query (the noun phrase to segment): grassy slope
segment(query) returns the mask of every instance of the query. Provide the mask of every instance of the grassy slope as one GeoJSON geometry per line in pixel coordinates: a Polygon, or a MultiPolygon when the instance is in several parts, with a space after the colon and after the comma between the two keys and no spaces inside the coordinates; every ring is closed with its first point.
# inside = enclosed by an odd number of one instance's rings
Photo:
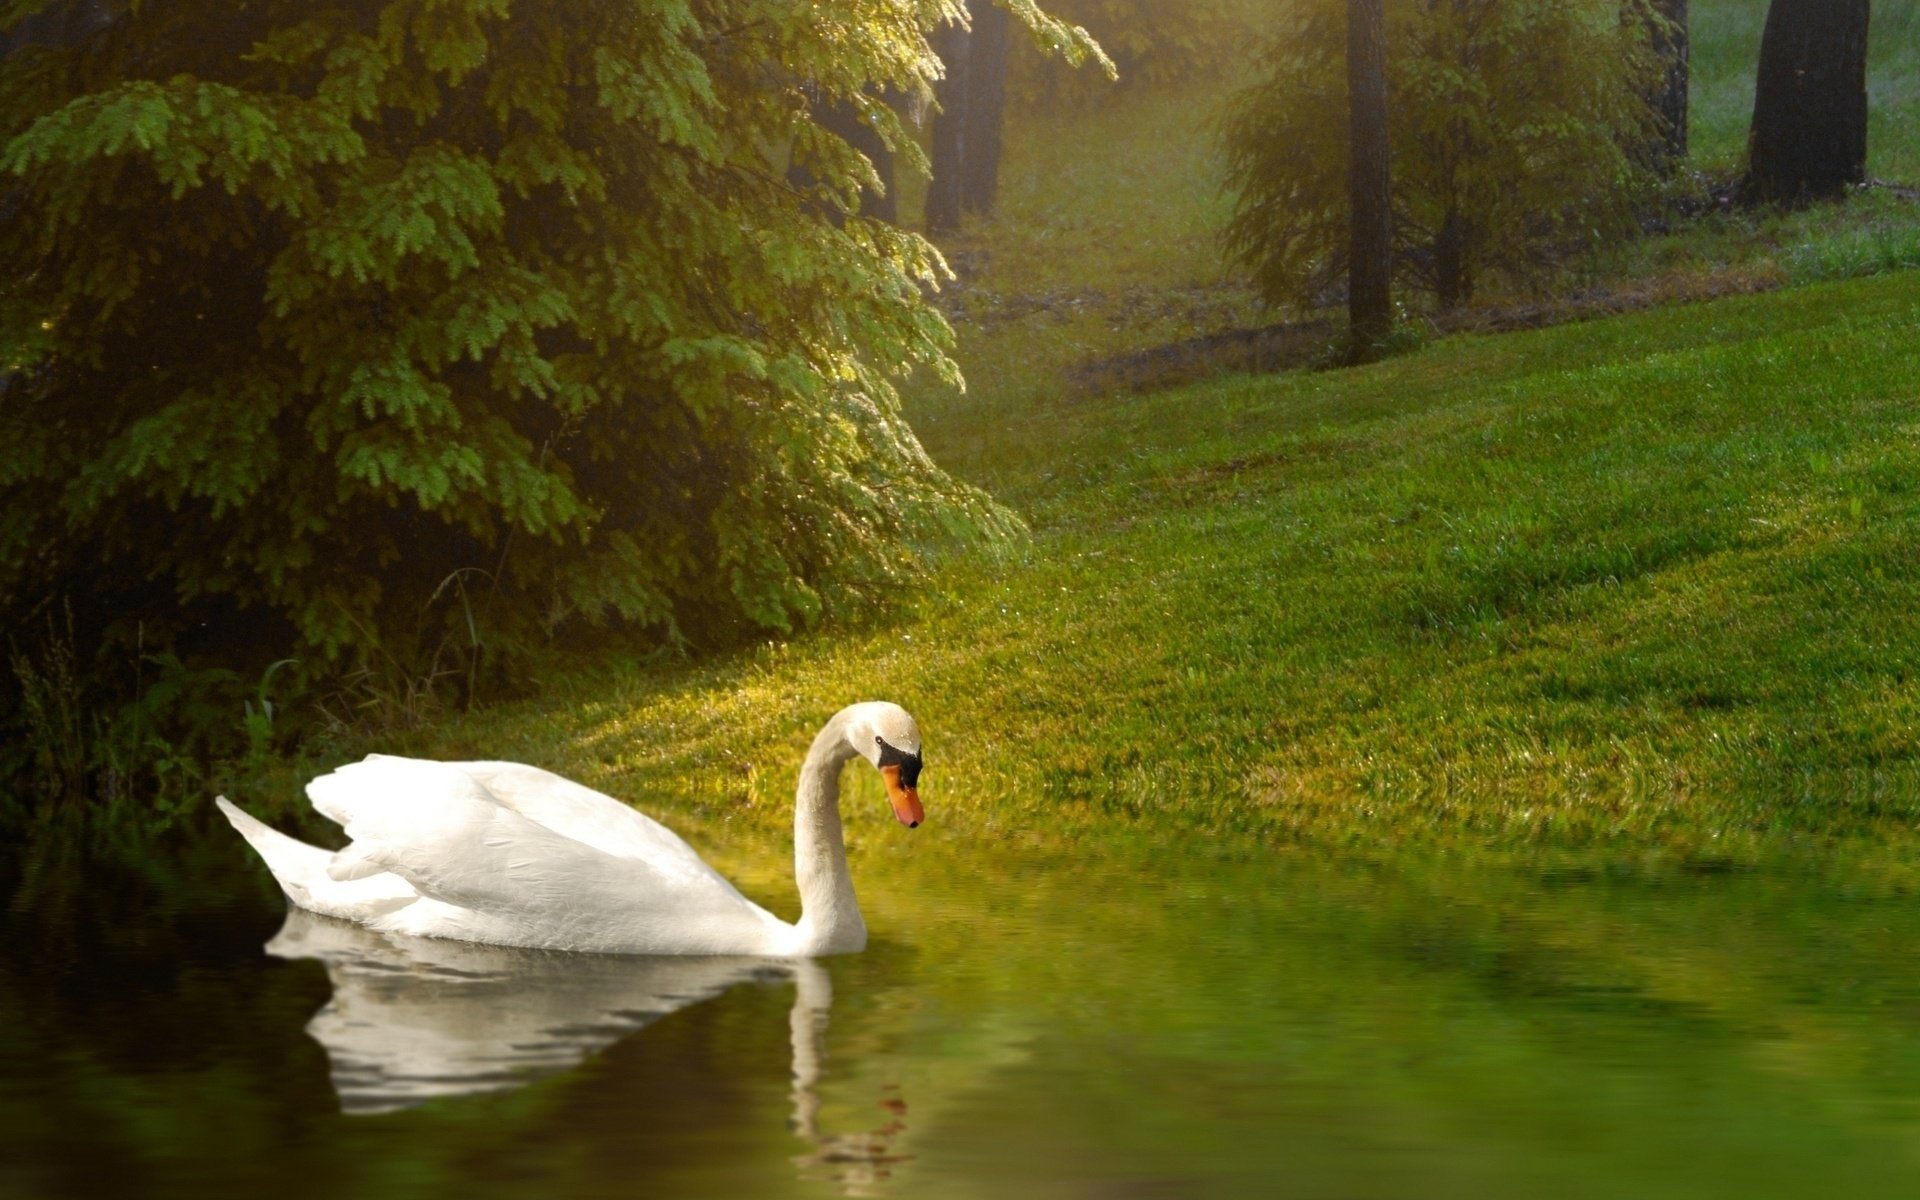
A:
{"type": "MultiPolygon", "coordinates": [[[[1894,277],[1497,339],[1460,339],[1362,372],[1219,382],[1125,401],[1063,398],[1055,371],[1087,357],[1247,320],[1253,309],[1213,256],[1214,192],[1205,123],[1220,82],[1095,113],[1033,117],[1011,130],[1005,220],[955,247],[973,268],[958,311],[969,394],[916,396],[915,421],[938,458],[1028,513],[1036,537],[1016,556],[955,561],[891,622],[665,671],[619,661],[558,674],[545,702],[464,719],[415,740],[420,752],[517,756],[549,764],[697,823],[744,823],[775,840],[786,825],[792,776],[814,724],[845,699],[888,694],[918,712],[932,741],[928,797],[945,823],[1072,833],[1122,815],[1150,831],[1175,826],[1257,830],[1335,843],[1612,844],[1738,850],[1812,831],[1898,831],[1917,802],[1913,603],[1920,282],[1894,277]]],[[[1738,40],[1757,31],[1760,0],[1694,5],[1703,154],[1727,137],[1738,40]]],[[[1918,5],[1876,5],[1876,47],[1887,47],[1918,5]]]]}
{"type": "Polygon", "coordinates": [[[1920,806],[1920,644],[1910,622],[1920,596],[1919,275],[1825,286],[1523,335],[1462,339],[1364,371],[1222,382],[1114,404],[1041,408],[946,443],[943,456],[1029,512],[1037,534],[1017,558],[953,562],[896,620],[674,672],[612,666],[559,680],[549,702],[460,721],[423,749],[536,758],[631,797],[691,797],[691,817],[749,824],[772,838],[788,822],[791,778],[812,727],[841,701],[883,693],[914,709],[930,735],[929,800],[945,822],[1070,833],[1118,818],[1149,828],[1241,829],[1336,843],[1586,844],[1740,851],[1805,832],[1890,832],[1920,806]]]}

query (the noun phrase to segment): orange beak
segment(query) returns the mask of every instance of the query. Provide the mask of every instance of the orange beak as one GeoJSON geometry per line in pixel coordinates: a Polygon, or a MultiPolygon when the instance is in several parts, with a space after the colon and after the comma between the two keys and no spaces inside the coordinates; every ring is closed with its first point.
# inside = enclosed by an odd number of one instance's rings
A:
{"type": "Polygon", "coordinates": [[[887,788],[888,797],[898,820],[910,828],[916,828],[924,819],[924,813],[916,789],[902,786],[900,779],[900,767],[891,765],[879,768],[887,788]]]}

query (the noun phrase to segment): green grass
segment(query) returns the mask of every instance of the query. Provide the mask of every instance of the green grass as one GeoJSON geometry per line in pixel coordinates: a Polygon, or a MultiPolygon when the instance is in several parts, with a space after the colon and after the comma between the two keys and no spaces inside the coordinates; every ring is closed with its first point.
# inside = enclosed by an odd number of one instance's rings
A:
{"type": "Polygon", "coordinates": [[[1224,76],[1170,90],[1124,95],[1108,106],[1020,116],[1009,129],[998,220],[945,241],[944,248],[965,277],[942,298],[955,323],[970,388],[988,404],[1018,409],[1057,387],[1057,368],[1266,320],[1250,288],[1230,270],[1219,251],[1218,234],[1232,205],[1223,190],[1214,117],[1229,89],[1224,76]]]}
{"type": "Polygon", "coordinates": [[[778,839],[789,821],[792,776],[814,726],[842,702],[884,695],[914,710],[929,736],[929,811],[969,831],[1068,839],[1118,825],[1158,838],[1186,830],[1352,846],[1589,847],[1741,855],[1819,835],[1903,837],[1920,811],[1920,555],[1920,275],[1821,286],[1527,334],[1453,339],[1416,356],[1344,373],[1237,379],[1119,402],[1042,404],[989,422],[933,421],[935,455],[1026,512],[1035,535],[1016,555],[955,560],[883,625],[827,633],[683,668],[649,669],[618,661],[557,674],[542,702],[462,718],[412,741],[415,751],[537,760],[696,826],[736,825],[728,840],[778,839]]]}

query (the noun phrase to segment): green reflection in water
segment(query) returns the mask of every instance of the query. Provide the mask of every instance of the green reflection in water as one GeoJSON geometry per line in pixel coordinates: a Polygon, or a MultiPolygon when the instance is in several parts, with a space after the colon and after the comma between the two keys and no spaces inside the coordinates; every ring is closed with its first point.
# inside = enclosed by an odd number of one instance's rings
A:
{"type": "MultiPolygon", "coordinates": [[[[877,943],[866,954],[823,962],[812,998],[785,972],[753,972],[634,1011],[632,1030],[567,1016],[572,996],[617,1009],[622,967],[549,955],[491,962],[517,1006],[546,1005],[589,1057],[520,1086],[370,1115],[342,1114],[327,1050],[303,1031],[322,1008],[376,1025],[393,1012],[330,983],[325,965],[263,954],[281,919],[278,902],[235,845],[187,844],[171,874],[69,859],[51,877],[87,884],[15,899],[0,988],[0,1192],[11,1194],[522,1195],[535,1186],[581,1195],[1217,1196],[1911,1196],[1920,1179],[1920,908],[1907,897],[1850,890],[1845,862],[1831,858],[1730,873],[1482,869],[1467,861],[1360,863],[1290,852],[1220,855],[1208,847],[1042,849],[952,844],[935,836],[868,849],[855,867],[877,943]]],[[[784,900],[781,862],[735,863],[763,899],[784,900]]],[[[553,1057],[503,1008],[494,1026],[520,1052],[553,1057]]],[[[420,1017],[421,992],[403,978],[379,984],[420,1017]]],[[[468,1010],[462,1036],[484,1037],[488,1019],[468,1010]]]]}

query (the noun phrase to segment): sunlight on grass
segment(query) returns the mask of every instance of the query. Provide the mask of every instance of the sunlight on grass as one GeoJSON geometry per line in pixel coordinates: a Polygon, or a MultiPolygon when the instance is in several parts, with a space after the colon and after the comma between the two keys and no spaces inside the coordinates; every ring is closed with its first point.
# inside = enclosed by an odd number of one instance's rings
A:
{"type": "MultiPolygon", "coordinates": [[[[1519,335],[1451,340],[1417,357],[1338,374],[1241,379],[1093,406],[1059,399],[934,451],[1029,514],[1036,535],[1016,556],[954,561],[892,621],[762,648],[688,669],[591,666],[550,680],[547,701],[480,714],[418,739],[418,752],[531,759],[711,832],[730,825],[777,842],[789,822],[793,774],[814,728],[841,702],[881,695],[908,705],[927,729],[932,834],[1064,840],[1134,827],[1161,837],[1183,829],[1341,845],[1578,846],[1744,855],[1807,836],[1868,832],[1901,839],[1920,812],[1920,651],[1908,623],[1919,602],[1920,432],[1911,410],[1920,366],[1920,277],[1894,276],[1519,335]]],[[[900,850],[879,819],[853,818],[848,833],[871,854],[900,850]]],[[[877,786],[855,771],[850,812],[882,812],[877,786]]]]}

